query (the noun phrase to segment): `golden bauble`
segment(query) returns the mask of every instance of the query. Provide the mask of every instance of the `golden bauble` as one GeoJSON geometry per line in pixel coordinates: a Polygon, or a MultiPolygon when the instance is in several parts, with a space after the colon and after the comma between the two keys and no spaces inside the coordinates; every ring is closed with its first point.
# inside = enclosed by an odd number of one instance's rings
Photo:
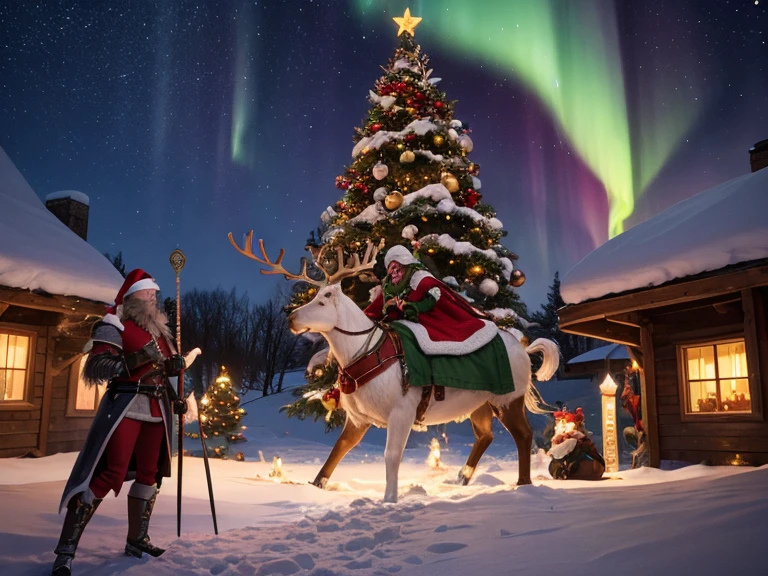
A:
{"type": "Polygon", "coordinates": [[[399,161],[402,163],[410,163],[414,161],[415,159],[415,154],[413,151],[409,150],[405,150],[400,156],[399,161]]]}
{"type": "Polygon", "coordinates": [[[406,107],[406,111],[410,114],[413,115],[416,113],[416,109],[412,107],[406,107]]]}
{"type": "Polygon", "coordinates": [[[385,197],[384,202],[385,207],[389,210],[395,210],[401,206],[403,202],[403,194],[398,191],[394,191],[385,197]]]}
{"type": "Polygon", "coordinates": [[[448,173],[444,173],[441,177],[441,182],[450,193],[455,193],[459,191],[459,183],[456,177],[452,174],[448,173]]]}
{"type": "Polygon", "coordinates": [[[442,145],[444,141],[444,137],[440,134],[436,134],[433,138],[433,143],[437,146],[438,146],[442,145]]]}
{"type": "Polygon", "coordinates": [[[514,270],[512,274],[510,279],[510,283],[513,287],[518,288],[524,284],[526,279],[525,275],[522,271],[518,269],[519,270],[514,270]]]}

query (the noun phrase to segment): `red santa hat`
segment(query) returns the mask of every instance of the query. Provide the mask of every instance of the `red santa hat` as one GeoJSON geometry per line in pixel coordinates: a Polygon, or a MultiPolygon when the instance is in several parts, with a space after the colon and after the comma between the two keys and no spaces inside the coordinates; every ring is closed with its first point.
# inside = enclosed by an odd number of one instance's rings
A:
{"type": "Polygon", "coordinates": [[[136,269],[128,273],[115,299],[115,304],[108,308],[107,313],[103,319],[104,322],[115,325],[118,329],[123,330],[123,326],[121,321],[122,313],[122,306],[124,298],[138,291],[147,289],[160,290],[160,288],[149,274],[140,269],[136,269]]]}

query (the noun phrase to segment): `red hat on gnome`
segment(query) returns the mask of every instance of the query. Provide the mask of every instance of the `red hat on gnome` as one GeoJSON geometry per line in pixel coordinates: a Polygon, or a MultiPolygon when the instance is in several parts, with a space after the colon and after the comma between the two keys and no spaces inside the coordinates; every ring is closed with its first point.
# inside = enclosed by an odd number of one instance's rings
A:
{"type": "Polygon", "coordinates": [[[148,289],[160,290],[160,288],[149,274],[141,269],[136,269],[128,273],[115,299],[115,304],[109,307],[103,321],[108,323],[113,324],[122,330],[122,324],[120,320],[122,316],[122,306],[124,298],[138,291],[148,289]]]}

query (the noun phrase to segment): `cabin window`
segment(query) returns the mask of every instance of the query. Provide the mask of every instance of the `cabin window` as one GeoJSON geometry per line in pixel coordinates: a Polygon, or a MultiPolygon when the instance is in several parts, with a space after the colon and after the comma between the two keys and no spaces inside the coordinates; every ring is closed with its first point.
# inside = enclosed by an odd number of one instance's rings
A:
{"type": "Polygon", "coordinates": [[[685,370],[686,402],[686,414],[735,414],[752,412],[752,402],[748,374],[746,348],[744,339],[740,339],[716,343],[682,347],[682,362],[685,370]]]}
{"type": "Polygon", "coordinates": [[[28,394],[32,340],[31,336],[14,332],[0,331],[0,402],[7,403],[27,400],[28,394]]]}
{"type": "Polygon", "coordinates": [[[84,355],[73,365],[70,378],[70,392],[69,415],[73,416],[80,415],[92,415],[98,407],[100,401],[106,389],[106,383],[96,386],[90,385],[83,379],[82,374],[85,363],[88,356],[84,355]]]}

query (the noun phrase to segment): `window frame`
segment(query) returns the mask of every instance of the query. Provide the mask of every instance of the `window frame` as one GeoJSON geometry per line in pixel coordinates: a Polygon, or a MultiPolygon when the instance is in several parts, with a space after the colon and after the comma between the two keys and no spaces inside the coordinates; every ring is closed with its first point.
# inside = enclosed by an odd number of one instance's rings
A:
{"type": "Polygon", "coordinates": [[[748,421],[763,420],[760,377],[758,369],[759,358],[755,358],[747,334],[740,333],[716,338],[694,340],[676,343],[676,347],[678,375],[678,389],[680,401],[680,417],[683,422],[720,421],[748,421]],[[704,347],[715,347],[715,360],[716,380],[720,381],[717,359],[716,345],[744,342],[747,367],[747,377],[750,394],[751,408],[749,412],[710,412],[696,413],[688,410],[690,403],[690,387],[686,357],[686,350],[691,348],[704,347]]]}
{"type": "Polygon", "coordinates": [[[34,405],[34,392],[35,384],[34,380],[35,368],[35,360],[37,352],[37,346],[38,332],[11,324],[5,323],[0,323],[0,333],[17,336],[21,336],[29,338],[29,343],[28,354],[25,373],[24,390],[23,398],[19,400],[5,400],[0,397],[0,411],[40,409],[34,405]]]}
{"type": "Polygon", "coordinates": [[[87,358],[88,354],[84,353],[73,362],[69,370],[67,405],[65,416],[75,418],[79,417],[88,418],[92,418],[97,412],[103,393],[100,393],[100,386],[93,386],[94,402],[94,408],[89,410],[81,409],[76,409],[78,392],[78,387],[80,382],[81,366],[82,361],[87,358]]]}

